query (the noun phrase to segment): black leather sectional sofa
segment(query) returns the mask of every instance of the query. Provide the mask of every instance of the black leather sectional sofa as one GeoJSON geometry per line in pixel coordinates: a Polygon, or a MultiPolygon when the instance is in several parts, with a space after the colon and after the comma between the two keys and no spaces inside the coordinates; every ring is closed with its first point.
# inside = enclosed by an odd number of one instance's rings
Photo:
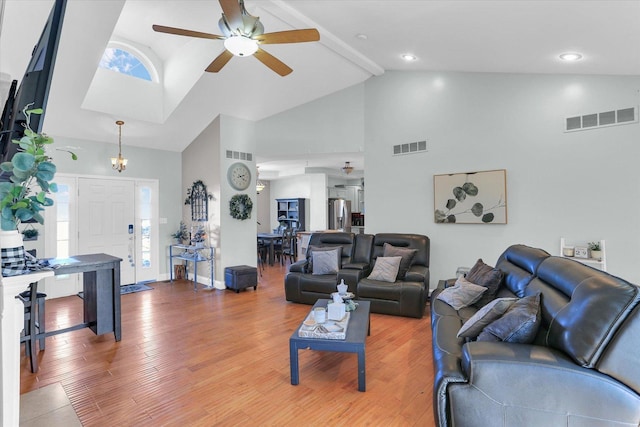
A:
{"type": "Polygon", "coordinates": [[[371,301],[371,312],[420,318],[424,315],[429,289],[429,256],[430,242],[428,237],[416,234],[390,233],[382,233],[374,235],[339,232],[312,233],[310,239],[306,257],[291,265],[289,271],[285,277],[285,296],[288,301],[309,304],[314,304],[319,298],[330,298],[330,294],[336,291],[336,286],[342,279],[348,286],[348,291],[356,294],[356,299],[371,301]],[[384,254],[385,243],[397,247],[415,251],[406,274],[393,282],[380,281],[367,278],[371,272],[377,258],[384,254]],[[341,246],[341,260],[339,269],[336,274],[314,274],[310,267],[313,248],[333,248],[341,246]]]}
{"type": "Polygon", "coordinates": [[[461,427],[470,426],[640,426],[640,288],[621,279],[566,258],[551,256],[543,250],[516,244],[508,248],[500,257],[495,267],[503,271],[504,279],[496,297],[523,297],[540,294],[540,324],[534,343],[480,342],[456,337],[460,327],[479,309],[466,306],[457,311],[437,297],[447,285],[441,282],[431,297],[432,342],[435,374],[433,396],[436,425],[461,427]]]}

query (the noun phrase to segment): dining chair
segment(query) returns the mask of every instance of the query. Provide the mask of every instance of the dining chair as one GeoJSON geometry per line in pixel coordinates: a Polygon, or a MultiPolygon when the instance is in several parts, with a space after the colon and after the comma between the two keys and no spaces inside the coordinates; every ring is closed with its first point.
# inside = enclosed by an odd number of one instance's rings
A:
{"type": "Polygon", "coordinates": [[[20,343],[25,343],[25,355],[30,358],[30,365],[32,374],[38,372],[38,359],[36,349],[36,344],[38,340],[40,350],[45,350],[45,302],[46,294],[37,292],[37,281],[30,284],[28,289],[19,294],[16,298],[22,302],[24,307],[24,329],[20,339],[20,343]]]}
{"type": "Polygon", "coordinates": [[[282,239],[281,258],[281,264],[284,265],[285,263],[285,257],[289,257],[289,261],[292,265],[296,261],[297,257],[296,233],[291,229],[287,229],[284,234],[282,239]]]}
{"type": "Polygon", "coordinates": [[[273,240],[273,245],[274,257],[275,261],[279,262],[283,265],[283,253],[285,236],[290,229],[280,226],[274,230],[274,234],[280,234],[281,237],[273,240]]]}
{"type": "Polygon", "coordinates": [[[258,271],[261,278],[262,276],[262,272],[264,269],[264,264],[266,256],[268,249],[264,242],[259,239],[258,238],[257,253],[257,261],[258,271]]]}

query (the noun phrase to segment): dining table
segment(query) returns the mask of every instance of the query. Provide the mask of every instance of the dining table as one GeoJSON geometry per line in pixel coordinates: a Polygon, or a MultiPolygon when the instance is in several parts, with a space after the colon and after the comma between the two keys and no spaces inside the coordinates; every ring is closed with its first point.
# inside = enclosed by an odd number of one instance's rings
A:
{"type": "Polygon", "coordinates": [[[263,241],[268,247],[268,262],[270,266],[274,266],[275,256],[275,251],[274,249],[275,243],[283,238],[283,234],[273,233],[257,233],[257,239],[263,241]]]}

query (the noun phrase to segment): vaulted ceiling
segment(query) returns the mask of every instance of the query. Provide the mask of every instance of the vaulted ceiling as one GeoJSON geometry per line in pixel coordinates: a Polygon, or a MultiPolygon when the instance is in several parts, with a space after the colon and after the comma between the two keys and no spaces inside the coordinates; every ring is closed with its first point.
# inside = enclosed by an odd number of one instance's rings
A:
{"type": "MultiPolygon", "coordinates": [[[[221,8],[217,0],[69,0],[45,122],[48,134],[115,143],[117,119],[126,121],[126,145],[181,151],[220,113],[250,120],[262,119],[359,83],[386,70],[424,70],[521,73],[554,73],[640,75],[640,1],[470,0],[466,1],[374,0],[246,0],[246,9],[261,20],[267,32],[314,27],[320,31],[320,42],[268,45],[262,47],[295,70],[282,78],[254,58],[234,58],[218,73],[207,73],[203,70],[224,49],[222,41],[190,38],[153,32],[152,23],[217,34],[221,8]],[[122,41],[148,54],[160,70],[160,104],[137,95],[135,85],[96,70],[99,61],[109,41],[122,41]],[[581,52],[583,60],[564,64],[557,56],[568,51],[581,52]],[[405,53],[414,54],[418,59],[408,63],[400,57],[405,53]]],[[[54,0],[2,0],[0,36],[0,81],[21,78],[54,0]]],[[[313,164],[318,167],[339,167],[346,159],[328,155],[326,164],[313,164]]]]}

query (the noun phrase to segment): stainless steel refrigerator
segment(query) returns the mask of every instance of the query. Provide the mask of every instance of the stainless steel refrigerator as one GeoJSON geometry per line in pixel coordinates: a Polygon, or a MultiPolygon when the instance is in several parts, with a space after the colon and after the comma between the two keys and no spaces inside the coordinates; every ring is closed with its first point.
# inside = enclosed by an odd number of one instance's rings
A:
{"type": "Polygon", "coordinates": [[[335,230],[339,230],[347,232],[351,232],[351,201],[338,198],[330,198],[328,201],[328,229],[335,230]]]}

